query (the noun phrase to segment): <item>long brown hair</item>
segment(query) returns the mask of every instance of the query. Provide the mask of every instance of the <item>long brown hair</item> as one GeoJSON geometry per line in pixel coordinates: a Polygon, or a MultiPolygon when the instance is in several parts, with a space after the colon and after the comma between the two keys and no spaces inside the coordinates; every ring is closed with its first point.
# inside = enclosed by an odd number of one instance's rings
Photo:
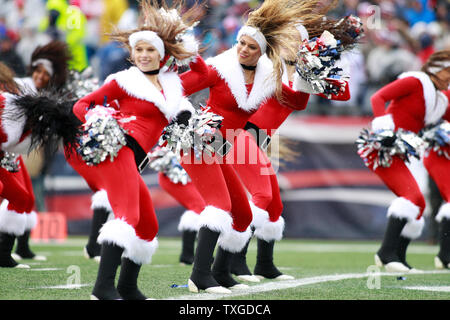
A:
{"type": "Polygon", "coordinates": [[[267,48],[266,53],[268,57],[273,63],[274,69],[274,73],[277,83],[276,95],[278,99],[282,100],[281,94],[282,84],[281,80],[283,71],[281,55],[281,48],[288,50],[290,56],[296,54],[298,48],[292,44],[296,43],[295,35],[292,31],[292,27],[296,25],[301,20],[303,25],[308,29],[308,27],[319,23],[324,17],[324,12],[330,9],[333,4],[337,3],[337,0],[333,0],[332,4],[323,9],[319,9],[320,0],[303,1],[287,0],[265,0],[259,8],[249,13],[246,25],[258,28],[265,37],[267,42],[267,48]]]}
{"type": "Polygon", "coordinates": [[[184,60],[196,55],[198,53],[187,51],[180,40],[179,36],[189,30],[201,17],[201,5],[196,3],[190,8],[185,11],[184,1],[181,0],[173,2],[172,6],[169,7],[164,0],[160,1],[154,0],[144,0],[140,2],[141,12],[140,25],[137,29],[125,31],[116,31],[108,35],[111,39],[119,42],[128,49],[131,54],[132,51],[128,42],[129,36],[135,32],[147,30],[157,33],[164,43],[166,55],[172,56],[178,60],[184,60]]]}
{"type": "Polygon", "coordinates": [[[432,53],[420,70],[425,73],[431,77],[435,77],[434,73],[430,71],[431,68],[438,67],[442,67],[442,63],[446,62],[450,62],[450,49],[446,50],[443,50],[432,53]]]}
{"type": "Polygon", "coordinates": [[[70,52],[66,43],[61,41],[52,41],[47,44],[43,46],[38,46],[33,52],[31,58],[31,63],[29,67],[31,75],[37,67],[33,66],[33,62],[39,59],[46,59],[51,61],[54,71],[49,84],[55,88],[58,89],[62,88],[67,80],[69,75],[68,62],[70,60],[71,56],[70,52]]]}
{"type": "Polygon", "coordinates": [[[17,94],[19,90],[18,91],[18,86],[14,79],[15,74],[13,70],[12,70],[7,66],[4,63],[0,62],[0,90],[2,90],[10,93],[17,94]]]}

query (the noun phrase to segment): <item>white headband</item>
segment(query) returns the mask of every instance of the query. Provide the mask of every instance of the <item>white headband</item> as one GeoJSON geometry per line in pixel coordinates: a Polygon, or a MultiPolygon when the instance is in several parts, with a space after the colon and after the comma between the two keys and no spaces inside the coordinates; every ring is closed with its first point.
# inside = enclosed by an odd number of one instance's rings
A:
{"type": "Polygon", "coordinates": [[[309,40],[309,34],[306,28],[300,23],[295,26],[298,31],[300,34],[302,38],[302,42],[304,40],[309,40]]]}
{"type": "Polygon", "coordinates": [[[238,40],[243,36],[245,35],[250,37],[255,40],[258,44],[261,50],[261,54],[265,54],[267,46],[267,42],[265,37],[259,29],[249,26],[248,27],[247,25],[242,27],[238,33],[237,38],[238,40]]]}
{"type": "Polygon", "coordinates": [[[450,61],[444,61],[442,62],[437,62],[438,66],[432,67],[429,68],[428,71],[434,74],[435,74],[449,67],[450,67],[450,61]]]}
{"type": "Polygon", "coordinates": [[[154,46],[160,55],[160,60],[164,60],[165,52],[164,43],[163,41],[155,32],[146,30],[144,31],[140,31],[133,33],[129,36],[129,43],[133,51],[135,46],[138,41],[144,41],[154,46]]]}
{"type": "Polygon", "coordinates": [[[54,71],[53,69],[53,65],[51,61],[50,60],[41,58],[36,60],[32,63],[32,67],[36,67],[37,65],[41,64],[48,73],[49,73],[50,77],[53,76],[54,71]]]}

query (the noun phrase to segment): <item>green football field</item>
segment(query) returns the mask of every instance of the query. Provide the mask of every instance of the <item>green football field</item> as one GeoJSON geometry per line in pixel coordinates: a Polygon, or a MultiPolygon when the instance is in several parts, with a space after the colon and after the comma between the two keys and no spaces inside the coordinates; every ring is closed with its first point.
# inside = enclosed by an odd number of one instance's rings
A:
{"type": "MultiPolygon", "coordinates": [[[[186,287],[192,266],[181,266],[178,261],[181,245],[180,238],[159,238],[159,247],[150,265],[143,266],[139,280],[139,285],[142,292],[151,298],[169,300],[214,300],[218,299],[233,300],[446,300],[450,298],[450,270],[436,270],[432,261],[439,247],[417,242],[411,244],[407,254],[409,263],[424,272],[411,274],[391,274],[374,266],[373,256],[379,246],[379,242],[334,241],[321,241],[284,239],[276,245],[275,260],[281,272],[295,276],[295,280],[284,281],[264,280],[259,283],[247,283],[251,287],[245,291],[235,291],[230,295],[213,295],[202,292],[198,294],[190,293],[186,287]]],[[[47,255],[47,261],[21,261],[30,265],[31,269],[0,269],[0,300],[88,300],[96,277],[98,265],[95,261],[85,259],[82,250],[87,241],[87,237],[70,237],[63,243],[31,243],[32,249],[38,254],[47,255]]],[[[251,270],[254,266],[256,257],[256,240],[252,239],[247,259],[251,270]]]]}

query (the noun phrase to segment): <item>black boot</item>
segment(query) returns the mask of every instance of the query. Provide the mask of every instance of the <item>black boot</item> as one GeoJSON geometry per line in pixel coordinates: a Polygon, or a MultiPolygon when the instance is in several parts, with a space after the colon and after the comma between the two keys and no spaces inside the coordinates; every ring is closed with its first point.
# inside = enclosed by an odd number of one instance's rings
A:
{"type": "Polygon", "coordinates": [[[378,251],[377,254],[383,264],[386,264],[392,262],[401,262],[400,258],[398,255],[397,250],[400,240],[400,235],[404,227],[408,220],[390,216],[392,217],[389,217],[386,229],[381,247],[378,251]]]}
{"type": "Polygon", "coordinates": [[[257,239],[257,259],[256,264],[254,270],[254,275],[261,276],[265,278],[272,279],[289,280],[294,278],[292,276],[284,275],[277,269],[273,262],[273,255],[275,240],[270,241],[266,241],[261,239],[257,239]]]}
{"type": "Polygon", "coordinates": [[[139,290],[137,286],[137,281],[141,265],[137,264],[131,260],[127,258],[122,258],[121,269],[118,282],[117,289],[121,297],[125,300],[145,300],[148,298],[142,294],[139,290]]]}
{"type": "Polygon", "coordinates": [[[242,250],[232,255],[231,264],[231,273],[238,276],[245,275],[252,275],[252,274],[247,264],[246,257],[249,245],[251,238],[250,238],[242,250]]]}
{"type": "Polygon", "coordinates": [[[31,250],[29,246],[29,241],[31,230],[27,230],[29,231],[25,231],[23,235],[17,237],[17,244],[15,252],[19,259],[34,259],[44,261],[46,260],[46,257],[42,256],[38,256],[33,252],[31,250]]]}
{"type": "Polygon", "coordinates": [[[243,288],[248,286],[241,284],[234,280],[232,276],[230,271],[231,265],[231,260],[233,255],[234,254],[224,249],[219,246],[214,259],[214,263],[212,269],[212,273],[216,281],[222,286],[228,288],[243,288]]]}
{"type": "Polygon", "coordinates": [[[179,259],[180,263],[191,265],[194,261],[194,252],[195,240],[197,235],[197,231],[188,230],[184,230],[182,233],[182,251],[179,259]]]}
{"type": "Polygon", "coordinates": [[[87,257],[91,259],[95,257],[100,256],[101,250],[101,246],[97,243],[97,239],[99,234],[100,229],[107,220],[108,216],[110,212],[105,208],[97,208],[93,210],[93,216],[91,224],[90,234],[89,235],[88,242],[85,248],[86,250],[87,257]]]}
{"type": "Polygon", "coordinates": [[[437,256],[442,264],[444,269],[445,268],[449,268],[450,260],[450,219],[444,218],[443,218],[439,224],[439,252],[437,256]]]}
{"type": "Polygon", "coordinates": [[[11,253],[13,248],[15,239],[15,235],[3,232],[0,232],[0,267],[10,268],[14,268],[22,266],[25,266],[19,264],[11,257],[11,253]]]}
{"type": "Polygon", "coordinates": [[[401,263],[402,263],[407,267],[410,269],[412,269],[412,267],[407,263],[406,258],[406,252],[409,245],[411,241],[411,239],[401,236],[400,236],[397,249],[397,255],[399,258],[401,263]]]}
{"type": "Polygon", "coordinates": [[[117,269],[121,263],[121,257],[124,250],[123,248],[113,244],[108,243],[104,243],[101,248],[101,258],[99,266],[98,273],[95,285],[92,293],[91,298],[95,300],[117,300],[121,298],[115,286],[115,278],[117,269]]]}
{"type": "Polygon", "coordinates": [[[217,281],[214,278],[211,271],[211,266],[213,259],[213,254],[219,236],[219,232],[213,231],[206,227],[201,227],[198,233],[198,241],[194,259],[193,270],[190,277],[188,285],[191,292],[197,292],[201,289],[209,292],[224,293],[231,293],[228,289],[221,287],[217,281]]]}

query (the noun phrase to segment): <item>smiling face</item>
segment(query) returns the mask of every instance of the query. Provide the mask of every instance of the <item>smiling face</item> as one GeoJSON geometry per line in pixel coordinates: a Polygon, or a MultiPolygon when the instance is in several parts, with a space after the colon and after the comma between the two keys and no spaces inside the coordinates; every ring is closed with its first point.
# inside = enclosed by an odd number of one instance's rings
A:
{"type": "Polygon", "coordinates": [[[50,81],[51,77],[47,70],[44,68],[42,64],[38,64],[34,70],[32,74],[32,80],[37,90],[43,89],[47,87],[50,81]]]}
{"type": "Polygon", "coordinates": [[[261,56],[261,50],[257,42],[252,38],[248,36],[244,35],[239,39],[237,46],[237,50],[239,63],[249,66],[256,66],[258,61],[261,56]]]}
{"type": "Polygon", "coordinates": [[[159,69],[159,65],[161,57],[160,57],[159,53],[154,46],[144,41],[138,41],[133,49],[132,58],[134,63],[140,70],[144,72],[159,69]]]}

